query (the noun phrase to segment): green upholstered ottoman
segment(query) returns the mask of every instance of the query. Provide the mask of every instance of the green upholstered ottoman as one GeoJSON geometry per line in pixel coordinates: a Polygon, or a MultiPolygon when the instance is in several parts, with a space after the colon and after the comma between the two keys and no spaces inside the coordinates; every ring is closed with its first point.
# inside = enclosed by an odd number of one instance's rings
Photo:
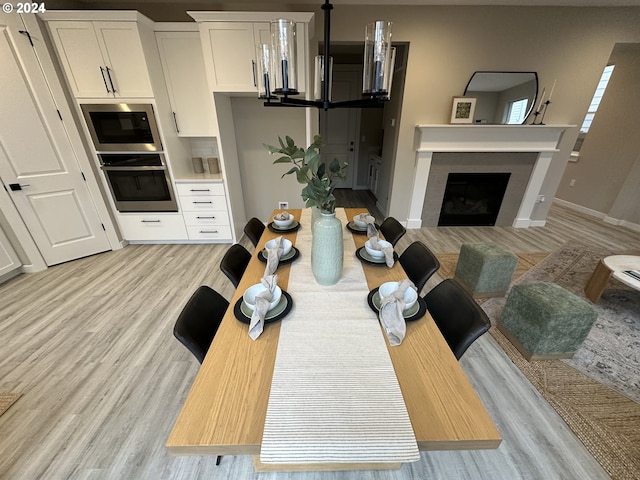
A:
{"type": "Polygon", "coordinates": [[[517,256],[505,249],[492,242],[482,243],[462,244],[454,277],[476,298],[483,298],[499,296],[504,296],[510,284],[518,262],[517,256]]]}
{"type": "Polygon", "coordinates": [[[498,327],[527,360],[534,360],[558,358],[571,358],[587,336],[597,318],[597,313],[591,304],[563,288],[553,283],[534,283],[513,286],[507,298],[502,314],[498,323],[498,327]]]}

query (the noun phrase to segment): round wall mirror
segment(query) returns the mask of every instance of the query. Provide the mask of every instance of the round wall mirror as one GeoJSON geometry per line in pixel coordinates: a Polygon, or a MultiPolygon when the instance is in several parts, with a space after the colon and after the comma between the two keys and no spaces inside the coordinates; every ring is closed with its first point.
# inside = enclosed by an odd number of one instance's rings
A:
{"type": "Polygon", "coordinates": [[[534,107],[538,92],[538,77],[536,72],[515,72],[477,71],[472,76],[465,89],[464,97],[476,97],[476,106],[473,123],[478,124],[510,124],[519,125],[524,123],[534,107]]]}

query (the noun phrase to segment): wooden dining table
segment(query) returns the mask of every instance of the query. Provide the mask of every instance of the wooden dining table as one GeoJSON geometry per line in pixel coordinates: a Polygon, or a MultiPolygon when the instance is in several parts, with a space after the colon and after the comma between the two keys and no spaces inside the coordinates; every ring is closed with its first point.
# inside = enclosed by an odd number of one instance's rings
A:
{"type": "MultiPolygon", "coordinates": [[[[253,455],[256,470],[287,470],[286,466],[264,465],[259,459],[280,330],[281,322],[269,323],[256,341],[248,337],[248,325],[235,319],[233,307],[248,287],[259,282],[264,273],[265,264],[256,257],[268,240],[281,235],[296,244],[297,232],[281,234],[265,229],[200,369],[166,443],[167,452],[177,455],[253,455]]],[[[492,449],[499,447],[501,437],[481,401],[428,312],[422,319],[407,323],[407,333],[401,345],[387,346],[418,445],[419,450],[447,450],[492,449]]],[[[362,264],[368,289],[372,290],[385,282],[401,280],[407,276],[397,261],[391,268],[362,264]]],[[[286,291],[292,264],[278,266],[279,285],[286,291]]],[[[356,248],[363,246],[368,236],[354,233],[352,237],[356,248]]],[[[348,219],[366,210],[361,208],[345,208],[348,219]]],[[[307,465],[295,469],[330,469],[330,465],[307,465]]],[[[354,468],[389,468],[372,464],[354,466],[354,468]]],[[[297,221],[301,219],[301,210],[290,210],[297,221]]],[[[301,228],[310,228],[310,225],[301,224],[301,228]]],[[[300,255],[311,255],[304,250],[300,255]]]]}

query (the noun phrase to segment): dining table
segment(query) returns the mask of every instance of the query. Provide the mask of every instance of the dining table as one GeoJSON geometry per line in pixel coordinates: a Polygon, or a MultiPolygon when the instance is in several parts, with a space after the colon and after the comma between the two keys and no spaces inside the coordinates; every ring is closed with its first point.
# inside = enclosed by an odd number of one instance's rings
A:
{"type": "MultiPolygon", "coordinates": [[[[265,272],[265,262],[259,258],[268,240],[281,236],[296,244],[303,234],[309,239],[311,234],[310,209],[288,209],[300,227],[292,231],[280,231],[276,228],[265,228],[189,392],[166,442],[166,450],[173,455],[253,455],[255,471],[338,470],[365,470],[400,468],[402,461],[347,459],[320,461],[264,462],[264,452],[272,434],[265,426],[274,424],[267,416],[273,414],[272,384],[277,361],[293,346],[280,338],[284,322],[295,322],[300,315],[295,308],[281,320],[265,324],[263,332],[253,341],[248,334],[248,325],[236,318],[234,307],[249,286],[259,283],[265,272]]],[[[406,411],[410,431],[419,451],[495,449],[501,444],[501,436],[473,387],[427,310],[419,320],[406,322],[406,334],[400,345],[391,346],[379,323],[375,323],[384,341],[379,356],[389,356],[393,382],[397,382],[402,404],[400,415],[406,411]]],[[[408,278],[398,260],[390,267],[355,260],[362,266],[364,298],[353,307],[371,310],[365,295],[385,282],[402,280],[408,278]]],[[[366,243],[367,235],[349,228],[343,223],[343,238],[351,256],[366,243]]],[[[295,275],[294,266],[298,260],[277,265],[278,285],[286,292],[295,275]]],[[[330,300],[324,304],[324,316],[340,319],[340,315],[348,315],[330,300]]],[[[342,218],[351,219],[367,210],[362,208],[337,208],[342,218]]],[[[311,252],[308,243],[298,242],[299,257],[311,258],[311,252]]],[[[341,287],[339,281],[334,290],[318,286],[319,296],[329,292],[339,296],[341,287]]],[[[308,292],[314,291],[313,282],[309,282],[308,292]]],[[[271,217],[283,211],[275,209],[271,217]]],[[[297,297],[292,294],[292,301],[295,306],[297,297]]],[[[349,409],[340,414],[350,415],[349,409]]]]}

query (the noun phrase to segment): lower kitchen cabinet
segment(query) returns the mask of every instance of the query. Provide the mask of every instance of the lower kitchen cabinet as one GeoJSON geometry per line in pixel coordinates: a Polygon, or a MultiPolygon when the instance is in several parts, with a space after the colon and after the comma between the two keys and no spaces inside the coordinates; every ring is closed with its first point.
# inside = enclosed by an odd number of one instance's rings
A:
{"type": "Polygon", "coordinates": [[[219,182],[204,181],[200,182],[185,182],[177,181],[176,189],[187,230],[189,240],[207,240],[223,242],[232,242],[233,237],[230,222],[226,197],[223,184],[219,182]]]}
{"type": "Polygon", "coordinates": [[[161,241],[168,240],[175,241],[188,239],[187,230],[181,213],[122,213],[118,215],[118,220],[124,239],[130,241],[161,241]]]}

